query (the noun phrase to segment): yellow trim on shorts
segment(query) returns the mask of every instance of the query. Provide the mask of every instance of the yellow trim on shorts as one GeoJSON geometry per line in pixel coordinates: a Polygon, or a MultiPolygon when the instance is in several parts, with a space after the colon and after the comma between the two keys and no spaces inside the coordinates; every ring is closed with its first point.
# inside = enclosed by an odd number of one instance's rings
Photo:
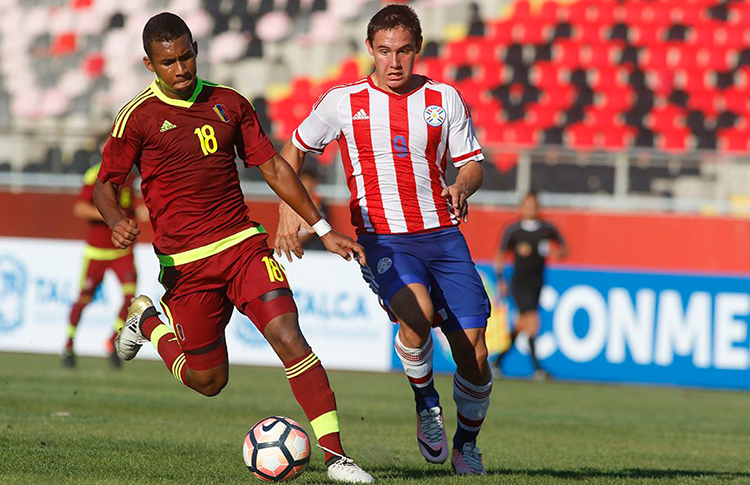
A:
{"type": "Polygon", "coordinates": [[[258,226],[249,228],[220,240],[198,248],[171,255],[157,255],[158,260],[162,266],[173,267],[189,263],[203,259],[216,254],[232,247],[252,236],[259,234],[266,233],[266,230],[260,225],[258,226]]]}
{"type": "Polygon", "coordinates": [[[169,321],[170,325],[174,332],[174,323],[172,315],[170,310],[164,301],[162,297],[164,296],[160,297],[160,303],[169,321]]]}
{"type": "MultiPolygon", "coordinates": [[[[91,258],[86,255],[84,250],[84,257],[79,284],[79,291],[82,292],[85,287],[86,279],[91,258]]],[[[79,300],[81,299],[79,296],[79,300]]]]}
{"type": "Polygon", "coordinates": [[[310,421],[312,427],[315,435],[318,440],[324,436],[332,433],[339,432],[340,430],[337,411],[333,410],[322,415],[310,421]]]}
{"type": "Polygon", "coordinates": [[[136,283],[132,282],[134,283],[124,283],[122,284],[122,288],[123,294],[134,294],[136,290],[136,283]]]}
{"type": "Polygon", "coordinates": [[[110,261],[118,259],[132,253],[132,246],[126,249],[112,249],[98,248],[88,245],[86,245],[84,249],[84,256],[92,260],[103,261],[110,261]]]}

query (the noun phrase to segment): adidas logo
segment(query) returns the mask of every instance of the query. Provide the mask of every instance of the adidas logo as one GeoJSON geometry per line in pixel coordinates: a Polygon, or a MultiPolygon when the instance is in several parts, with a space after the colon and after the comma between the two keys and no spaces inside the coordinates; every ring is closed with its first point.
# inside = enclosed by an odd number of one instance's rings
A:
{"type": "Polygon", "coordinates": [[[367,114],[364,110],[365,109],[360,109],[352,118],[352,120],[369,120],[369,116],[367,114]]]}
{"type": "Polygon", "coordinates": [[[160,132],[165,132],[172,129],[177,128],[177,126],[165,119],[160,129],[160,132]]]}

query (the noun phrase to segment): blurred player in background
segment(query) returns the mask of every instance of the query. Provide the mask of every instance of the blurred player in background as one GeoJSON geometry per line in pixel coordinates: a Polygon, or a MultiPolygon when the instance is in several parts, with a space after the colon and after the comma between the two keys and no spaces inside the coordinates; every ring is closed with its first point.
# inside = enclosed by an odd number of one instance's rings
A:
{"type": "MultiPolygon", "coordinates": [[[[84,184],[73,206],[74,216],[89,221],[80,284],[80,293],[70,312],[68,334],[68,339],[63,351],[62,362],[63,367],[76,367],[76,355],[74,349],[75,334],[83,311],[90,302],[108,270],[113,271],[120,282],[123,293],[123,303],[114,324],[113,332],[106,344],[106,350],[110,364],[115,368],[120,368],[121,362],[116,352],[114,344],[118,332],[122,326],[126,317],[129,304],[136,290],[137,275],[132,248],[119,249],[114,246],[111,240],[111,231],[100,215],[93,202],[94,186],[101,164],[97,164],[88,169],[84,176],[84,184]]],[[[129,176],[119,189],[118,199],[120,207],[129,217],[144,221],[147,217],[144,205],[134,206],[133,188],[134,176],[129,176]]]]}
{"type": "Polygon", "coordinates": [[[546,260],[548,256],[562,260],[567,254],[567,248],[561,234],[552,223],[540,219],[537,193],[530,192],[524,197],[520,206],[520,220],[505,228],[495,260],[495,268],[498,284],[498,292],[501,297],[507,296],[509,288],[502,275],[506,254],[511,250],[514,255],[514,266],[511,289],[518,312],[517,321],[511,333],[509,347],[495,359],[494,365],[499,372],[502,360],[513,347],[516,339],[520,333],[526,334],[529,342],[530,355],[535,369],[534,376],[538,381],[551,378],[550,374],[542,368],[536,355],[536,337],[539,331],[540,323],[538,311],[540,293],[543,286],[543,279],[546,260]]]}
{"type": "MultiPolygon", "coordinates": [[[[316,207],[323,218],[327,218],[327,207],[323,200],[317,192],[317,188],[320,182],[321,176],[317,169],[313,166],[309,165],[304,167],[299,174],[300,181],[302,182],[316,207]]],[[[305,223],[299,233],[300,242],[305,250],[317,250],[324,251],[325,247],[320,239],[315,233],[311,227],[305,223]]]]}
{"type": "Polygon", "coordinates": [[[196,70],[197,46],[187,25],[179,16],[163,12],[151,18],[143,29],[144,63],[157,79],[123,108],[117,116],[104,153],[95,193],[95,203],[112,231],[112,240],[123,249],[131,246],[140,232],[135,222],[117,206],[117,190],[135,164],[141,173],[143,195],[154,229],[154,247],[162,268],[159,279],[166,291],[161,303],[172,328],[163,323],[148,296],[140,296],[132,302],[125,325],[117,337],[117,350],[125,361],[134,358],[142,344],[150,340],[174,377],[183,384],[209,397],[218,394],[228,382],[228,356],[224,333],[234,308],[246,315],[263,334],[284,365],[294,395],[302,407],[324,452],[329,477],[335,481],[365,483],[375,480],[344,454],[340,439],[336,402],[325,371],[303,336],[298,323],[297,310],[284,270],[273,258],[273,252],[267,245],[265,228],[249,219],[234,158],[239,155],[247,167],[258,167],[268,185],[301,215],[321,238],[326,248],[350,261],[352,251],[364,256],[361,246],[337,232],[321,217],[294,171],[276,151],[262,129],[252,104],[236,90],[197,78],[196,70]]]}
{"type": "MultiPolygon", "coordinates": [[[[417,415],[417,440],[420,451],[428,462],[444,463],[450,454],[452,466],[458,474],[485,474],[480,451],[475,442],[488,409],[492,382],[484,339],[490,303],[458,225],[468,217],[467,199],[483,184],[482,154],[467,106],[454,88],[411,73],[422,43],[421,28],[417,14],[407,5],[388,5],[378,12],[368,24],[366,45],[375,62],[375,73],[357,82],[333,88],[321,97],[281,152],[297,171],[302,167],[306,152],[321,153],[334,139],[339,142],[351,196],[351,217],[367,256],[367,265],[362,268],[364,278],[378,295],[386,310],[401,323],[394,344],[415,395],[417,415]],[[458,369],[454,376],[453,396],[457,406],[458,424],[450,453],[440,403],[432,378],[433,341],[430,334],[433,323],[439,325],[449,342],[458,369]],[[446,185],[445,165],[448,152],[459,171],[454,185],[446,185]]],[[[291,262],[291,253],[301,257],[302,251],[297,236],[302,223],[292,209],[282,207],[276,246],[291,262]]]]}

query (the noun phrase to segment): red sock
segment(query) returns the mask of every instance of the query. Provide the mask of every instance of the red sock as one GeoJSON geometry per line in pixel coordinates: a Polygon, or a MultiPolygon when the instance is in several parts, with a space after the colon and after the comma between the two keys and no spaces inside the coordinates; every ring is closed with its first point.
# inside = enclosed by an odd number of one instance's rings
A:
{"type": "Polygon", "coordinates": [[[145,314],[141,322],[141,330],[144,336],[151,341],[170,372],[179,382],[189,387],[186,380],[186,372],[187,370],[185,357],[175,335],[168,326],[162,323],[154,309],[152,315],[145,314]]]}
{"type": "Polygon", "coordinates": [[[88,305],[91,297],[87,298],[82,294],[73,306],[72,306],[69,318],[68,337],[65,348],[69,352],[73,352],[74,339],[75,333],[82,314],[83,309],[88,305]]]}
{"type": "MultiPolygon", "coordinates": [[[[345,455],[340,439],[339,425],[334,394],[330,387],[326,372],[316,355],[310,349],[304,356],[284,363],[285,369],[293,394],[305,413],[321,446],[341,455],[345,455]]],[[[337,456],[324,449],[326,463],[337,456]]]]}

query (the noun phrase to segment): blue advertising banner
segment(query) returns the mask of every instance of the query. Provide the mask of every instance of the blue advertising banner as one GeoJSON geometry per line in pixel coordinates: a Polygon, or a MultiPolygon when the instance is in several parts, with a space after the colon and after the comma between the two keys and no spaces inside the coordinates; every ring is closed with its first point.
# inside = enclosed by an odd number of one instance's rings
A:
{"type": "MultiPolygon", "coordinates": [[[[609,382],[625,382],[744,389],[750,389],[750,331],[750,278],[744,277],[564,268],[551,268],[547,273],[540,301],[541,330],[536,342],[537,355],[543,367],[557,378],[609,382]]],[[[479,266],[496,307],[489,325],[488,334],[496,335],[506,333],[508,316],[516,313],[511,299],[505,311],[503,302],[494,297],[495,282],[490,267],[479,266]],[[506,325],[505,329],[493,328],[498,325],[506,325]]],[[[520,337],[504,360],[502,370],[505,375],[520,377],[531,375],[533,370],[528,353],[528,342],[520,337]]],[[[436,332],[435,370],[447,372],[454,369],[444,337],[436,332]]],[[[491,353],[497,353],[504,347],[492,344],[499,339],[493,337],[489,343],[491,353]]],[[[394,367],[401,367],[394,355],[394,367]]]]}

